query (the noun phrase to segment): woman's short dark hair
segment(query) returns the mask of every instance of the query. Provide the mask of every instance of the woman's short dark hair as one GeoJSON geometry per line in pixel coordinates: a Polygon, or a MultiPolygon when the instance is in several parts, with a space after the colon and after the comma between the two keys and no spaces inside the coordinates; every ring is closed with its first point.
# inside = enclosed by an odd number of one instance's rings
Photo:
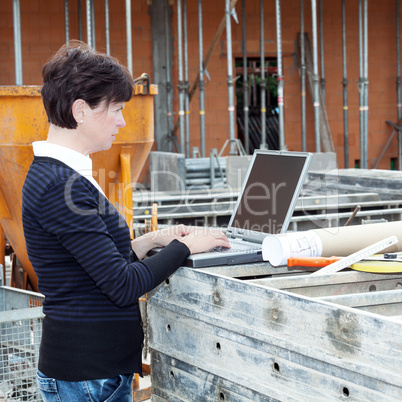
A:
{"type": "Polygon", "coordinates": [[[45,109],[50,123],[63,128],[73,129],[77,127],[77,123],[72,113],[72,106],[75,100],[82,99],[92,108],[96,108],[101,102],[105,101],[107,106],[111,103],[128,102],[132,96],[134,82],[131,73],[113,57],[96,51],[81,41],[74,40],[61,47],[59,51],[44,65],[42,70],[43,84],[41,93],[45,109]]]}

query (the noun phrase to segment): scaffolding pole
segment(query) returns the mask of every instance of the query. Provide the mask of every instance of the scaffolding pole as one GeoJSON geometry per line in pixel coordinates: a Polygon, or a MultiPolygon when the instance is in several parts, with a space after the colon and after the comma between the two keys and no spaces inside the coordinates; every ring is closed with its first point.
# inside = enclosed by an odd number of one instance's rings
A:
{"type": "Polygon", "coordinates": [[[65,26],[65,41],[66,45],[68,43],[70,39],[69,26],[69,2],[68,0],[64,0],[64,8],[65,26]]]}
{"type": "Polygon", "coordinates": [[[178,80],[179,102],[179,111],[178,115],[180,127],[180,152],[185,154],[185,131],[184,122],[184,89],[185,91],[183,80],[183,50],[182,39],[183,35],[182,28],[182,9],[181,0],[177,0],[177,24],[178,34],[177,32],[178,41],[178,80]]]}
{"type": "Polygon", "coordinates": [[[166,111],[167,123],[167,136],[169,144],[169,151],[172,151],[175,143],[175,138],[173,135],[173,90],[171,70],[171,55],[171,40],[169,26],[169,6],[166,10],[164,17],[165,33],[166,59],[166,111]]]}
{"type": "MultiPolygon", "coordinates": [[[[400,59],[401,55],[400,48],[400,13],[399,0],[396,0],[396,28],[397,62],[397,76],[396,80],[397,94],[397,110],[398,126],[401,126],[402,112],[401,86],[401,66],[400,59]]],[[[398,170],[402,170],[402,132],[398,129],[398,170]]]]}
{"type": "Polygon", "coordinates": [[[22,51],[21,28],[21,23],[20,4],[20,0],[13,0],[13,21],[14,43],[14,47],[15,69],[15,77],[16,85],[23,85],[22,60],[22,51]]]}
{"type": "MultiPolygon", "coordinates": [[[[205,157],[206,153],[205,148],[205,95],[204,76],[203,53],[203,40],[202,17],[202,0],[198,0],[198,28],[199,50],[199,104],[200,126],[200,138],[201,156],[205,157]]],[[[229,92],[229,104],[230,102],[230,90],[229,92]]],[[[228,55],[228,66],[229,64],[229,53],[228,55]]],[[[230,138],[232,138],[232,134],[230,131],[230,138]]],[[[230,23],[230,14],[229,16],[229,25],[230,23]]],[[[229,78],[228,81],[229,84],[229,78]]]]}
{"type": "Polygon", "coordinates": [[[344,167],[349,169],[349,146],[348,123],[348,94],[347,63],[346,40],[346,0],[342,0],[342,46],[343,68],[343,82],[342,80],[343,88],[343,120],[344,142],[344,167]]]}
{"type": "Polygon", "coordinates": [[[324,55],[324,44],[323,13],[322,0],[319,0],[319,16],[320,38],[320,64],[321,78],[320,82],[322,101],[324,106],[326,103],[326,85],[325,76],[324,55]]]}
{"type": "Polygon", "coordinates": [[[359,0],[359,76],[359,100],[360,104],[359,111],[360,135],[360,168],[364,169],[368,169],[368,100],[368,68],[367,63],[368,59],[367,42],[367,0],[359,0]]]}
{"type": "Polygon", "coordinates": [[[301,65],[301,72],[300,76],[301,82],[301,125],[302,147],[302,151],[306,152],[307,148],[306,141],[306,75],[305,52],[304,17],[304,0],[300,0],[300,25],[301,29],[300,40],[301,65]]]}
{"type": "Polygon", "coordinates": [[[109,1],[107,0],[105,0],[105,34],[106,50],[106,54],[110,55],[110,27],[109,8],[109,1]]]}
{"type": "Polygon", "coordinates": [[[186,140],[186,157],[189,158],[190,156],[190,113],[189,106],[190,102],[189,97],[189,86],[188,63],[188,41],[187,18],[187,0],[183,0],[183,21],[184,43],[184,76],[185,84],[184,82],[185,88],[185,124],[186,136],[185,134],[186,140]]]}
{"type": "Polygon", "coordinates": [[[281,13],[280,0],[276,0],[276,25],[277,47],[277,59],[278,73],[277,77],[278,85],[278,96],[279,118],[279,150],[286,150],[285,140],[284,119],[284,81],[282,63],[282,47],[281,24],[281,13]]]}
{"type": "Polygon", "coordinates": [[[228,88],[228,101],[229,123],[229,127],[230,155],[236,155],[235,128],[235,118],[234,95],[233,67],[232,58],[232,47],[231,24],[231,7],[230,0],[225,0],[226,27],[227,53],[227,68],[228,76],[227,80],[228,88]]]}
{"type": "Polygon", "coordinates": [[[265,70],[265,62],[264,29],[264,0],[260,0],[260,47],[261,81],[260,87],[261,103],[261,140],[260,149],[267,149],[266,134],[266,93],[265,70]]]}
{"type": "Polygon", "coordinates": [[[312,14],[312,29],[313,51],[313,78],[312,76],[313,84],[313,99],[314,115],[315,137],[315,148],[316,152],[320,152],[321,148],[320,139],[320,102],[319,89],[318,62],[317,39],[317,21],[316,0],[311,0],[312,14]]]}
{"type": "Polygon", "coordinates": [[[86,0],[86,13],[87,33],[87,42],[88,46],[93,47],[93,43],[92,26],[92,11],[91,13],[92,5],[92,1],[90,0],[86,0]]]}
{"type": "Polygon", "coordinates": [[[131,0],[126,0],[126,35],[127,57],[127,67],[131,74],[133,73],[133,69],[132,48],[132,39],[131,18],[131,0]]]}
{"type": "Polygon", "coordinates": [[[246,19],[245,0],[242,0],[242,39],[243,61],[243,95],[244,127],[244,134],[245,150],[248,155],[250,151],[249,140],[249,87],[247,65],[248,67],[247,58],[247,50],[246,27],[246,19]]]}
{"type": "Polygon", "coordinates": [[[83,40],[82,23],[82,5],[81,0],[77,0],[78,16],[77,14],[78,20],[78,37],[81,42],[83,40]]]}

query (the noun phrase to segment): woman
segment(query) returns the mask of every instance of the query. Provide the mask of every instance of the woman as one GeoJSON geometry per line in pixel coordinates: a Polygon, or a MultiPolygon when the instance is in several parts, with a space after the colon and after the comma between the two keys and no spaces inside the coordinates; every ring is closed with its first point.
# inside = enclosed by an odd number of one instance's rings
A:
{"type": "Polygon", "coordinates": [[[131,401],[131,385],[133,373],[141,373],[141,363],[143,334],[138,303],[138,298],[158,285],[184,263],[190,253],[202,252],[216,246],[229,246],[227,239],[221,232],[198,231],[182,226],[147,234],[131,241],[128,228],[124,220],[106,198],[93,177],[84,175],[92,170],[91,153],[110,149],[119,129],[126,125],[122,114],[125,103],[132,98],[133,80],[129,72],[112,57],[97,52],[81,42],[73,41],[62,47],[52,59],[44,65],[42,72],[43,79],[42,98],[49,122],[48,140],[32,144],[35,157],[27,175],[23,190],[23,224],[28,254],[38,278],[40,291],[46,296],[43,305],[44,317],[37,378],[44,401],[88,401],[131,401]],[[143,260],[150,249],[157,246],[165,248],[155,256],[143,260]]]}

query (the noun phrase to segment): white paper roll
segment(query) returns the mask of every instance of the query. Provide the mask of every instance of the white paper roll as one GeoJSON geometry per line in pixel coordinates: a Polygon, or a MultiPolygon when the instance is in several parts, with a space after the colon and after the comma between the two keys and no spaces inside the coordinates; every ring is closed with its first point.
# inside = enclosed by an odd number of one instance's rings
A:
{"type": "Polygon", "coordinates": [[[307,231],[305,232],[296,232],[278,235],[267,236],[264,240],[262,246],[262,252],[263,260],[268,261],[273,266],[287,265],[287,260],[291,257],[310,257],[321,256],[322,250],[322,243],[318,234],[313,231],[307,231]]]}

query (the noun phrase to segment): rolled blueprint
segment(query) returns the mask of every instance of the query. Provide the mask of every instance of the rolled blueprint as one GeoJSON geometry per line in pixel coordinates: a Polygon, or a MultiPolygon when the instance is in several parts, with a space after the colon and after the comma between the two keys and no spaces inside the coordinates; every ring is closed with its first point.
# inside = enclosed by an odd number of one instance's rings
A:
{"type": "Polygon", "coordinates": [[[311,230],[303,232],[292,232],[287,234],[273,235],[268,236],[264,239],[262,249],[263,260],[270,262],[274,266],[287,265],[287,259],[291,257],[308,257],[321,256],[325,257],[340,256],[347,256],[388,237],[394,235],[399,239],[398,243],[389,247],[381,252],[393,252],[402,251],[402,222],[399,221],[395,222],[379,223],[311,230]]]}

